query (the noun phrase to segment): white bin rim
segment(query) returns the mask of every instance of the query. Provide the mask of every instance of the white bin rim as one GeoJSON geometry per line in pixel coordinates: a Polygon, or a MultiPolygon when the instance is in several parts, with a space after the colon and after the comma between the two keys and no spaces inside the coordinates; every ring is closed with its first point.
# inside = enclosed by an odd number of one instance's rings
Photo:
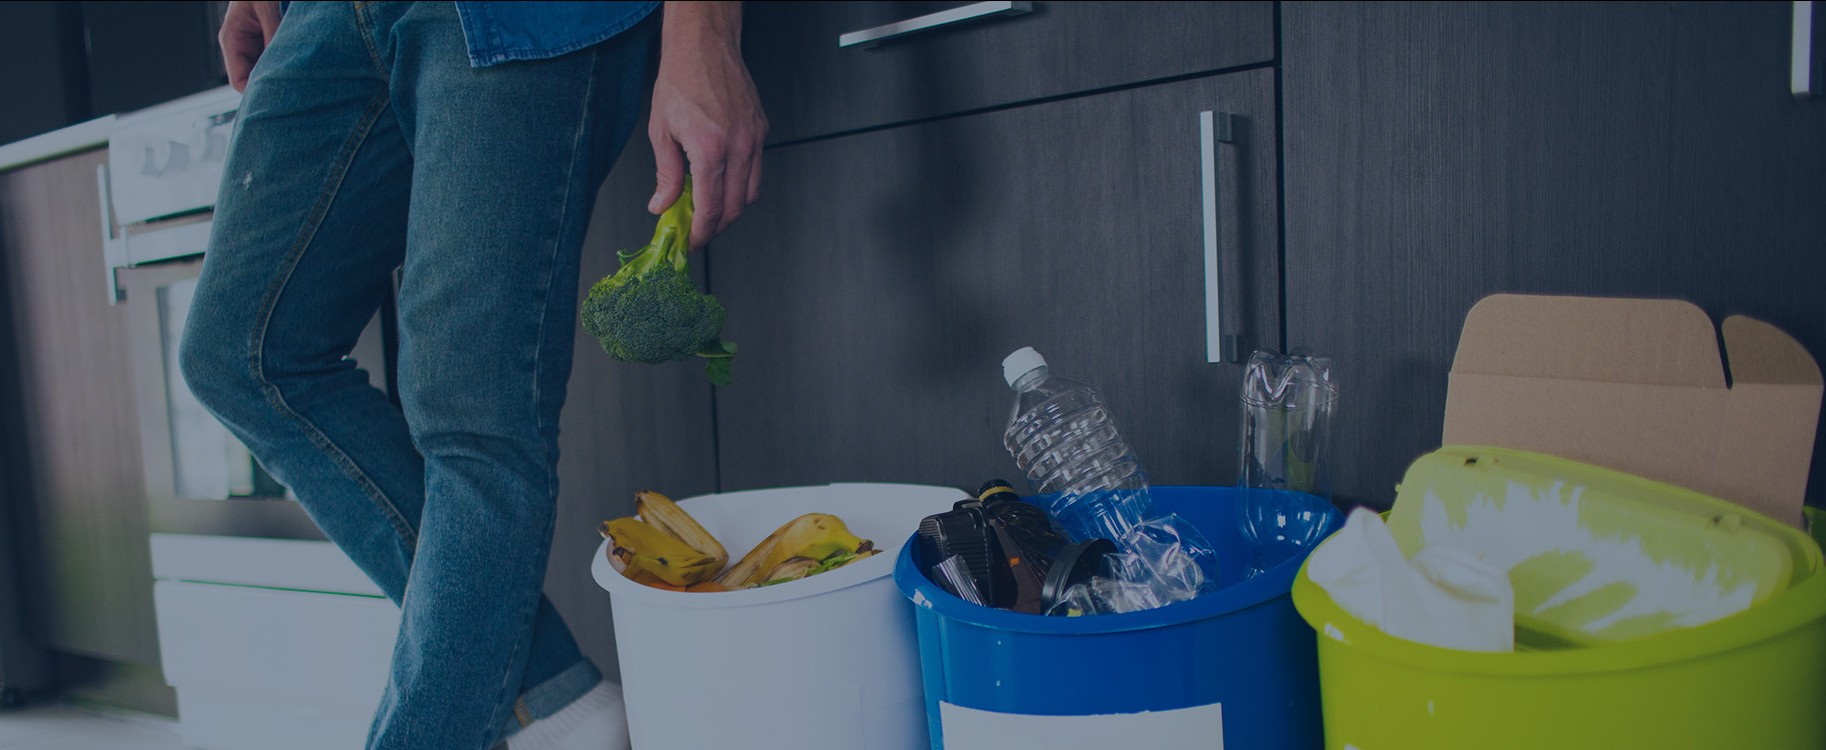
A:
{"type": "Polygon", "coordinates": [[[715,593],[669,591],[635,583],[613,569],[607,558],[607,540],[599,544],[590,569],[597,584],[618,601],[636,602],[643,606],[702,609],[749,607],[812,597],[891,576],[900,551],[925,516],[948,509],[951,503],[969,496],[958,488],[892,483],[837,483],[823,485],[764,489],[696,496],[677,501],[728,549],[732,564],[779,526],[806,512],[830,513],[843,519],[854,534],[874,542],[880,554],[810,578],[770,587],[715,593]]]}

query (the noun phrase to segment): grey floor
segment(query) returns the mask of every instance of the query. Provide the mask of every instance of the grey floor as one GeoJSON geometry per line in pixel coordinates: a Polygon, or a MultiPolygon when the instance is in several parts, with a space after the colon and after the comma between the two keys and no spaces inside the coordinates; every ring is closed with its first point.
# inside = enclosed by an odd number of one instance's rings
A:
{"type": "Polygon", "coordinates": [[[15,710],[0,711],[0,750],[184,750],[175,722],[153,718],[127,717],[95,713],[63,705],[38,705],[15,710]]]}

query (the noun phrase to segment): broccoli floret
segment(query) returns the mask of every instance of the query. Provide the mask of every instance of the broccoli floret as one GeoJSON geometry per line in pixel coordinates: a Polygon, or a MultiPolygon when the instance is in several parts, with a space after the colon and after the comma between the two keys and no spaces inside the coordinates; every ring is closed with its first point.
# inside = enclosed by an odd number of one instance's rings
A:
{"type": "Polygon", "coordinates": [[[709,358],[706,369],[713,384],[728,385],[735,344],[718,338],[726,311],[714,297],[702,293],[687,275],[687,251],[692,214],[690,186],[688,182],[678,198],[662,215],[650,244],[636,252],[621,252],[622,265],[618,271],[593,285],[579,313],[584,329],[599,340],[607,354],[624,361],[653,364],[699,356],[709,358]]]}
{"type": "Polygon", "coordinates": [[[604,290],[602,303],[584,317],[587,329],[593,320],[597,325],[590,332],[599,337],[606,351],[619,360],[653,364],[688,358],[699,353],[705,342],[716,338],[724,321],[725,310],[713,297],[701,294],[686,274],[667,267],[662,267],[622,286],[604,290]]]}

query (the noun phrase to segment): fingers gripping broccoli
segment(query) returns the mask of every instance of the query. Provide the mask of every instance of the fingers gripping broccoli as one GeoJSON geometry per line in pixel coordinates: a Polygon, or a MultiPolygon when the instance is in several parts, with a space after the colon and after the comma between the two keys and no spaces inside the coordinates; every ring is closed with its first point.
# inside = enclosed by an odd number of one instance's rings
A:
{"type": "Polygon", "coordinates": [[[579,314],[585,330],[600,340],[605,351],[619,360],[652,364],[698,356],[710,359],[705,368],[713,384],[726,386],[731,380],[731,365],[737,346],[718,337],[725,318],[725,308],[712,296],[702,293],[687,275],[687,250],[692,218],[691,192],[688,182],[678,199],[663,213],[650,243],[637,252],[621,252],[622,265],[616,273],[593,284],[579,314]]]}

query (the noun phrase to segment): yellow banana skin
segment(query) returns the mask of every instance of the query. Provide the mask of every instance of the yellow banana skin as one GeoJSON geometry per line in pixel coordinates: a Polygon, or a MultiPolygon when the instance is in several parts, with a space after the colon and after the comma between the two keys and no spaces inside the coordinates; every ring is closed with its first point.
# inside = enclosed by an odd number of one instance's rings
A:
{"type": "Polygon", "coordinates": [[[787,560],[763,574],[760,578],[761,584],[769,584],[797,580],[805,577],[820,565],[818,560],[802,557],[794,557],[787,560]]]}
{"type": "Polygon", "coordinates": [[[624,517],[605,522],[601,529],[602,535],[609,540],[612,554],[624,562],[628,569],[648,573],[669,584],[684,587],[710,579],[723,567],[723,561],[690,546],[660,529],[632,517],[624,517]]]}
{"type": "Polygon", "coordinates": [[[766,582],[765,574],[774,570],[791,558],[800,557],[818,561],[840,552],[863,552],[873,548],[873,543],[852,534],[840,518],[827,514],[814,513],[802,515],[782,526],[716,580],[730,587],[754,586],[766,582]]]}
{"type": "Polygon", "coordinates": [[[873,543],[853,534],[839,517],[827,514],[814,513],[802,516],[787,524],[787,531],[780,543],[763,563],[763,569],[768,569],[793,557],[804,557],[821,561],[834,554],[841,552],[855,553],[872,549],[873,543]]]}
{"type": "MultiPolygon", "coordinates": [[[[820,573],[819,569],[825,562],[804,557],[791,557],[779,565],[754,579],[760,586],[764,586],[804,579],[820,573]]],[[[828,569],[835,570],[856,562],[874,556],[880,552],[876,549],[867,549],[828,569]]]]}
{"type": "Polygon", "coordinates": [[[716,559],[718,571],[728,560],[728,555],[721,543],[681,507],[664,494],[649,490],[636,492],[636,513],[641,520],[684,543],[688,546],[716,559]]]}
{"type": "Polygon", "coordinates": [[[760,567],[762,561],[778,544],[783,527],[754,547],[740,561],[726,569],[712,580],[731,589],[749,588],[755,584],[746,583],[766,571],[760,567]]]}

